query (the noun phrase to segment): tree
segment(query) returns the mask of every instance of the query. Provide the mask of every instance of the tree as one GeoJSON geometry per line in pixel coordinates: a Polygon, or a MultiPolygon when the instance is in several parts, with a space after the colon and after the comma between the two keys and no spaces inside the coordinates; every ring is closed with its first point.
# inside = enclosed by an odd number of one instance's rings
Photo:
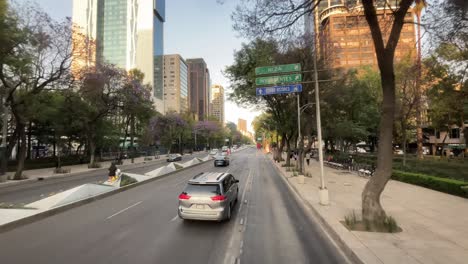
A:
{"type": "MultiPolygon", "coordinates": [[[[407,144],[408,130],[416,128],[419,134],[420,122],[418,115],[420,112],[419,106],[421,103],[421,96],[419,83],[420,79],[418,75],[414,75],[415,71],[419,70],[419,65],[413,63],[410,54],[401,61],[401,62],[396,65],[396,92],[397,96],[396,103],[397,112],[396,117],[402,140],[403,150],[403,166],[406,166],[407,144]],[[416,124],[414,124],[414,119],[416,119],[416,124]]],[[[419,135],[417,135],[417,141],[419,145],[419,135]]]]}
{"type": "MultiPolygon", "coordinates": [[[[6,105],[10,107],[15,123],[15,134],[19,139],[19,150],[17,170],[14,176],[15,181],[21,179],[26,155],[26,132],[27,120],[24,112],[27,107],[26,102],[31,98],[38,95],[47,88],[61,84],[58,82],[66,77],[69,69],[72,51],[71,38],[71,23],[69,19],[62,22],[55,22],[44,12],[36,6],[28,5],[18,8],[10,14],[12,21],[6,32],[11,32],[12,36],[6,46],[1,52],[0,65],[0,80],[2,84],[3,93],[6,98],[6,105]]],[[[14,142],[18,139],[12,135],[9,142],[14,142]]]]}
{"type": "Polygon", "coordinates": [[[122,92],[127,82],[127,76],[125,71],[112,65],[100,64],[96,64],[96,66],[82,69],[79,75],[80,79],[76,83],[81,100],[75,107],[82,105],[83,111],[81,120],[86,132],[87,145],[90,156],[90,160],[89,165],[94,167],[97,142],[103,135],[103,128],[109,120],[105,119],[117,110],[121,101],[122,92]]]}
{"type": "MultiPolygon", "coordinates": [[[[388,10],[387,15],[392,17],[389,35],[384,38],[383,29],[379,23],[379,16],[373,0],[361,0],[365,17],[370,29],[380,72],[383,98],[382,102],[379,129],[379,136],[376,174],[367,182],[362,194],[362,213],[364,221],[372,223],[382,223],[386,218],[386,214],[380,203],[380,198],[383,191],[392,174],[393,152],[392,142],[393,136],[393,126],[395,114],[395,82],[394,59],[395,51],[405,19],[406,14],[413,3],[425,2],[421,0],[401,0],[388,10]]],[[[256,37],[284,31],[291,28],[304,14],[311,13],[321,1],[300,0],[302,1],[252,1],[250,6],[239,7],[234,14],[234,28],[250,37],[256,37]]]]}
{"type": "MultiPolygon", "coordinates": [[[[126,76],[126,82],[123,88],[121,96],[120,109],[122,117],[121,127],[122,127],[124,142],[121,146],[125,146],[127,141],[128,136],[130,133],[130,149],[134,151],[134,141],[137,131],[137,125],[148,122],[150,118],[154,115],[154,111],[151,99],[151,87],[148,85],[143,85],[144,74],[139,69],[131,69],[126,76]]],[[[132,163],[133,161],[134,154],[132,155],[132,163]]]]}

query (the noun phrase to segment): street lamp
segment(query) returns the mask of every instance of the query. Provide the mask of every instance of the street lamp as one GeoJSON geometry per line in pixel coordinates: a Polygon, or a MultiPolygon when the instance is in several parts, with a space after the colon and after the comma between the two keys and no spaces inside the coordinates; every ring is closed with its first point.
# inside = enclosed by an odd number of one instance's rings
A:
{"type": "Polygon", "coordinates": [[[314,37],[314,45],[313,60],[314,70],[315,88],[316,112],[317,126],[318,146],[319,162],[320,166],[321,184],[319,191],[319,197],[321,205],[329,205],[329,199],[328,190],[325,185],[324,174],[323,155],[322,142],[321,119],[319,93],[318,71],[317,68],[317,44],[314,37]]]}

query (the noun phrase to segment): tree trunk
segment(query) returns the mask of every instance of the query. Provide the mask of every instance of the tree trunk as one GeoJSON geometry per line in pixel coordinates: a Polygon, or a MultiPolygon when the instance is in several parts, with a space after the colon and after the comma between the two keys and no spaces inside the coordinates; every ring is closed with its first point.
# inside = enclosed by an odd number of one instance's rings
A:
{"type": "Polygon", "coordinates": [[[19,145],[18,157],[17,162],[17,168],[13,180],[20,180],[24,177],[22,177],[22,173],[24,169],[25,160],[26,156],[26,143],[27,145],[26,138],[25,126],[23,123],[17,122],[16,127],[17,125],[19,140],[20,140],[19,145]]]}
{"type": "Polygon", "coordinates": [[[31,159],[31,155],[32,143],[31,145],[32,139],[32,124],[33,123],[29,122],[28,127],[27,144],[27,154],[26,159],[29,160],[31,159]]]}
{"type": "Polygon", "coordinates": [[[421,91],[421,48],[421,24],[420,26],[421,18],[421,12],[416,13],[417,21],[417,33],[418,37],[417,42],[418,43],[417,64],[418,70],[417,68],[416,91],[417,98],[416,101],[416,108],[417,130],[417,158],[422,161],[423,157],[423,141],[422,122],[421,91]]]}
{"type": "Polygon", "coordinates": [[[95,139],[90,138],[89,141],[90,160],[89,164],[92,165],[95,163],[95,156],[96,146],[94,140],[95,139]]]}
{"type": "Polygon", "coordinates": [[[17,142],[18,133],[18,129],[16,127],[13,133],[10,137],[10,141],[9,139],[6,152],[6,160],[8,161],[10,158],[12,154],[12,152],[17,142]]]}
{"type": "Polygon", "coordinates": [[[381,70],[381,80],[383,92],[382,112],[380,121],[379,138],[377,160],[377,167],[374,176],[370,178],[365,187],[362,194],[362,212],[363,220],[372,223],[377,222],[381,222],[385,219],[386,214],[381,205],[380,200],[381,194],[390,178],[392,173],[393,153],[392,141],[393,137],[393,129],[395,110],[395,78],[393,70],[393,58],[388,56],[387,59],[388,60],[385,68],[381,70]]]}
{"type": "Polygon", "coordinates": [[[130,148],[132,152],[131,161],[131,163],[134,163],[135,152],[134,148],[134,144],[135,128],[135,117],[133,115],[129,118],[131,118],[130,129],[131,133],[130,144],[130,148]]]}
{"type": "Polygon", "coordinates": [[[290,166],[290,158],[291,152],[290,139],[288,138],[286,138],[287,155],[286,160],[286,166],[290,166]]]}
{"type": "Polygon", "coordinates": [[[403,167],[406,167],[407,145],[407,138],[406,127],[406,123],[407,122],[403,121],[401,127],[402,125],[403,141],[403,167]]]}
{"type": "Polygon", "coordinates": [[[304,141],[303,137],[302,137],[299,142],[300,146],[299,144],[298,163],[298,170],[300,175],[301,175],[305,172],[303,171],[304,155],[304,141]]]}

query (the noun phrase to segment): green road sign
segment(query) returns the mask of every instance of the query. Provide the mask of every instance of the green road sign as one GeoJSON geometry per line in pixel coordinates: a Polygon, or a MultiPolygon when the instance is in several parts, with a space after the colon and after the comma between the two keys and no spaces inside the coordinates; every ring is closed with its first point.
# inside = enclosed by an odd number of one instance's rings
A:
{"type": "Polygon", "coordinates": [[[276,76],[262,77],[256,78],[256,85],[272,85],[276,84],[293,83],[301,82],[302,80],[302,75],[300,74],[292,74],[288,75],[276,76]]]}
{"type": "Polygon", "coordinates": [[[258,67],[254,70],[256,75],[261,75],[279,73],[296,72],[301,71],[301,65],[298,63],[294,64],[292,64],[278,65],[272,66],[258,67]]]}

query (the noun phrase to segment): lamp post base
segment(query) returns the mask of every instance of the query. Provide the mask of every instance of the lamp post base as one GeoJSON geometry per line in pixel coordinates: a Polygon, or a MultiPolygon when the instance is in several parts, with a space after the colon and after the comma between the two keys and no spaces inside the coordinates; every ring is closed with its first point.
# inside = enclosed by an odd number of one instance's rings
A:
{"type": "Polygon", "coordinates": [[[325,205],[329,205],[329,200],[328,189],[324,188],[326,189],[320,189],[319,192],[319,201],[320,205],[327,206],[325,205]]]}

